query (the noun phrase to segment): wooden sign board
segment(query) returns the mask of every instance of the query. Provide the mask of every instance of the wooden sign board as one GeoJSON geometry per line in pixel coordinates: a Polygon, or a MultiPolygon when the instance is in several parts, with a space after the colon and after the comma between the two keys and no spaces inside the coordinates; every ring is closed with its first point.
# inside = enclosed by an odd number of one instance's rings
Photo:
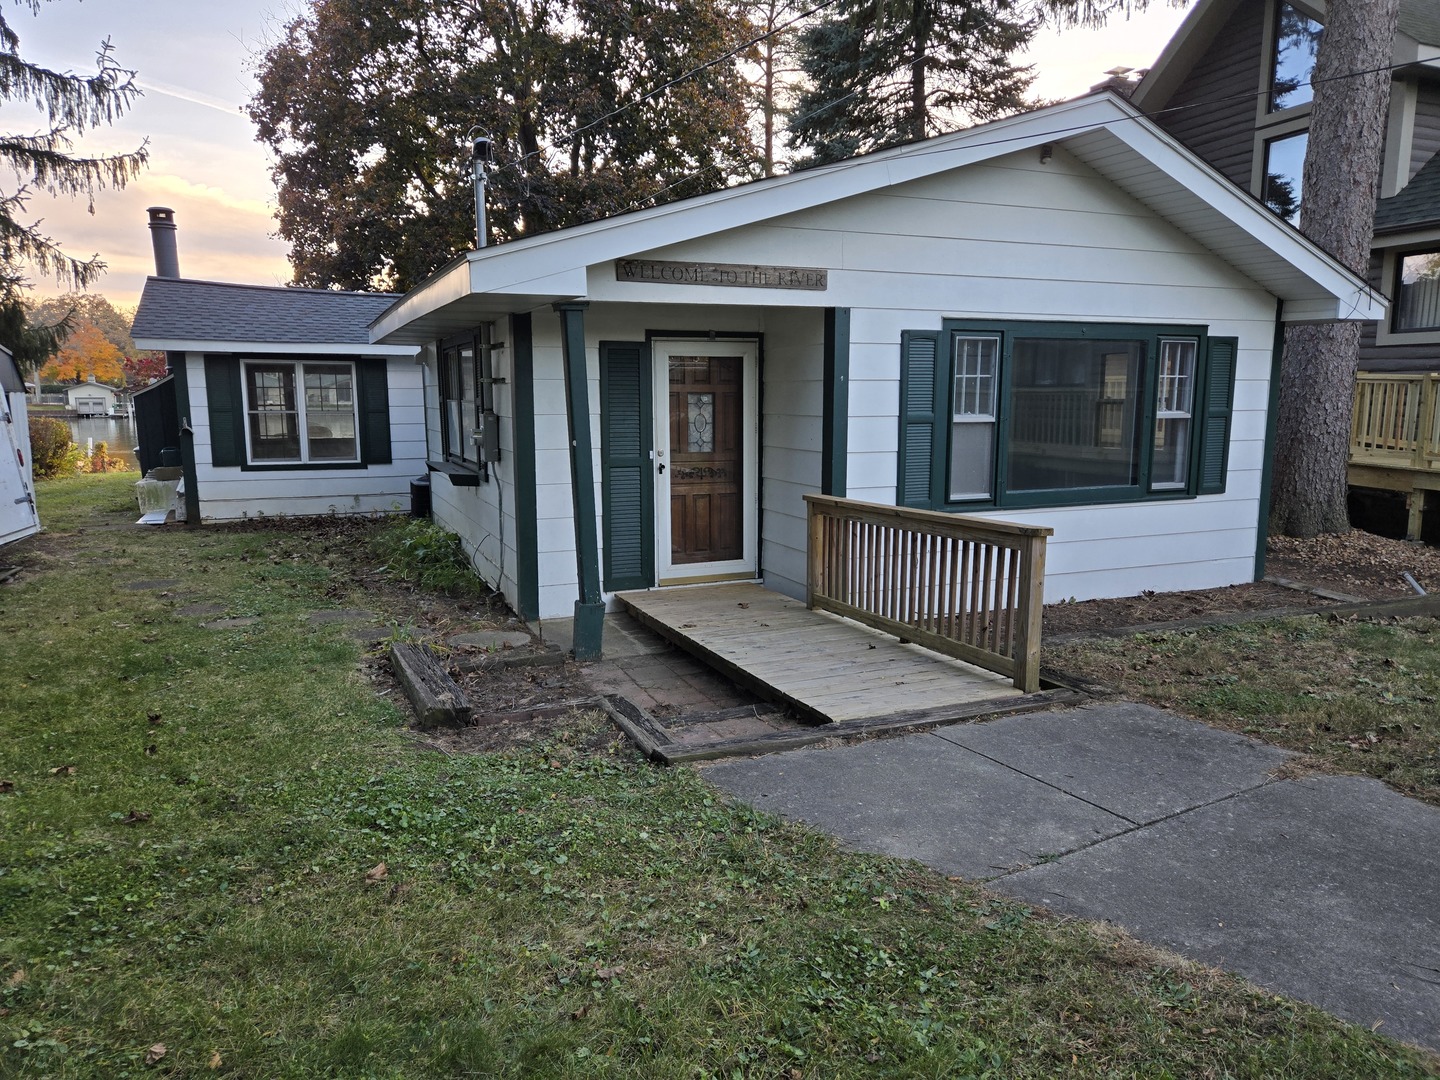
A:
{"type": "Polygon", "coordinates": [[[645,260],[616,260],[616,281],[626,282],[825,291],[828,287],[828,270],[821,268],[780,266],[765,264],[731,264],[645,260]]]}

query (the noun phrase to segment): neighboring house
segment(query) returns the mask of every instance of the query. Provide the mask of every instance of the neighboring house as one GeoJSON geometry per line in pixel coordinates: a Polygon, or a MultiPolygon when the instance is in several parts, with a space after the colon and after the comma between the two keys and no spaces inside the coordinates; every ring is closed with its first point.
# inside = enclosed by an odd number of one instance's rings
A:
{"type": "MultiPolygon", "coordinates": [[[[1297,218],[1311,107],[1310,78],[1324,18],[1324,4],[1303,0],[1200,0],[1132,95],[1131,102],[1233,181],[1294,222],[1297,218]]],[[[1360,369],[1376,372],[1440,370],[1440,129],[1440,0],[1403,0],[1392,56],[1398,67],[1393,78],[1370,271],[1371,285],[1392,299],[1388,317],[1366,326],[1359,361],[1360,369]]]]}
{"type": "Polygon", "coordinates": [[[18,366],[9,350],[0,345],[0,545],[37,533],[40,527],[35,503],[28,423],[26,386],[18,366]]]}
{"type": "Polygon", "coordinates": [[[114,388],[98,382],[93,375],[86,382],[66,387],[64,391],[66,407],[82,417],[109,416],[114,409],[118,400],[118,393],[114,388]]]}
{"type": "Polygon", "coordinates": [[[167,351],[172,376],[146,391],[147,395],[174,394],[175,410],[155,409],[156,423],[142,426],[143,460],[156,463],[163,445],[183,449],[185,510],[190,520],[220,520],[265,515],[386,512],[410,508],[410,481],[425,470],[425,439],[420,376],[414,347],[370,343],[366,324],[395,301],[395,296],[230,284],[158,276],[147,279],[131,332],[139,348],[167,351]]]}
{"type": "Polygon", "coordinates": [[[1227,585],[1253,580],[1262,560],[1276,338],[1283,322],[1381,318],[1385,303],[1363,283],[1114,94],[1102,93],[924,142],[461,255],[374,319],[372,341],[421,349],[434,515],[462,535],[480,570],[527,620],[581,615],[580,583],[596,573],[604,592],[754,577],[794,597],[806,594],[806,493],[826,493],[891,505],[990,515],[1053,527],[1044,583],[1048,601],[1227,585]]]}

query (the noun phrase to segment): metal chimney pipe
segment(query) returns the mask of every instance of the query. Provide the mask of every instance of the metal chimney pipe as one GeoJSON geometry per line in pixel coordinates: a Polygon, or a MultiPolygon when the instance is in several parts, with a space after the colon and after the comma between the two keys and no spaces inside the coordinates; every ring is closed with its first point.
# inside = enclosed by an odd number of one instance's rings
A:
{"type": "Polygon", "coordinates": [[[156,269],[156,276],[164,278],[180,278],[176,232],[173,210],[165,207],[152,207],[147,209],[156,269]]]}
{"type": "Polygon", "coordinates": [[[488,168],[494,161],[493,143],[489,137],[481,136],[473,139],[472,152],[472,163],[476,219],[476,232],[477,250],[486,248],[488,240],[488,229],[486,209],[486,181],[488,168]]]}

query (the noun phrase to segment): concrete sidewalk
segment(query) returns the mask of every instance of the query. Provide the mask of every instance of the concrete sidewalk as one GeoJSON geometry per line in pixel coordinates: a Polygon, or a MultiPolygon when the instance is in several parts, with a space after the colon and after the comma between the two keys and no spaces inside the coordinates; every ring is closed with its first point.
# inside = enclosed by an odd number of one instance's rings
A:
{"type": "Polygon", "coordinates": [[[1395,1037],[1440,1051],[1440,810],[1398,795],[1376,780],[1337,776],[1276,777],[1291,754],[1146,706],[1119,702],[943,728],[927,734],[718,763],[703,770],[714,784],[761,809],[813,824],[864,850],[916,859],[946,873],[984,881],[999,892],[1070,914],[1113,922],[1146,940],[1322,1008],[1395,1037]]]}

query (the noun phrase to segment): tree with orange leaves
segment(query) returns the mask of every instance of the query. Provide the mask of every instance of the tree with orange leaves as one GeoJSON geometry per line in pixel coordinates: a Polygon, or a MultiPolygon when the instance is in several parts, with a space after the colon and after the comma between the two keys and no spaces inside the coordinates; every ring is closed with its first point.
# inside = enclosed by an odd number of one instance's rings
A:
{"type": "Polygon", "coordinates": [[[120,384],[124,378],[123,364],[124,354],[92,322],[84,321],[78,323],[54,358],[41,369],[41,379],[53,382],[84,382],[93,375],[97,381],[120,384]]]}

